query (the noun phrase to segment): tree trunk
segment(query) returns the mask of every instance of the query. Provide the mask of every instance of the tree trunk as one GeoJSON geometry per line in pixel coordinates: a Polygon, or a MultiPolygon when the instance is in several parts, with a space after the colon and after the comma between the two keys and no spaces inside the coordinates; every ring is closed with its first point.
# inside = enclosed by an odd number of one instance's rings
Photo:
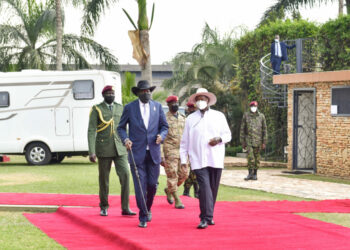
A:
{"type": "Polygon", "coordinates": [[[144,81],[145,80],[149,81],[150,84],[153,85],[152,82],[152,70],[151,65],[150,48],[149,35],[149,31],[147,30],[140,30],[140,38],[141,44],[145,51],[147,56],[147,59],[144,67],[141,66],[141,71],[142,69],[141,76],[144,81]]]}
{"type": "Polygon", "coordinates": [[[345,0],[346,4],[347,15],[350,15],[350,0],[345,0]]]}
{"type": "Polygon", "coordinates": [[[56,4],[56,40],[57,44],[56,51],[56,70],[62,71],[62,42],[63,32],[62,17],[61,0],[55,0],[56,4]]]}
{"type": "Polygon", "coordinates": [[[344,12],[343,13],[344,4],[344,0],[339,0],[339,9],[338,16],[342,16],[344,12]]]}

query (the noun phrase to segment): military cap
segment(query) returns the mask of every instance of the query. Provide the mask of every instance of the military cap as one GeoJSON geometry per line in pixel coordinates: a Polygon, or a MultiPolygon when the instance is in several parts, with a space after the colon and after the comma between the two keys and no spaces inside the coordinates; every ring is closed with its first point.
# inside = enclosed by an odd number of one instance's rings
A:
{"type": "Polygon", "coordinates": [[[249,106],[258,106],[258,102],[257,101],[254,101],[250,102],[249,106]]]}
{"type": "Polygon", "coordinates": [[[173,102],[177,102],[178,101],[178,97],[174,95],[170,95],[172,96],[168,96],[166,100],[167,103],[173,102]]]}
{"type": "Polygon", "coordinates": [[[102,95],[103,94],[106,92],[111,90],[114,91],[114,86],[108,85],[104,87],[102,91],[102,95]]]}
{"type": "Polygon", "coordinates": [[[195,107],[194,103],[190,102],[187,102],[186,106],[190,108],[191,107],[195,107]]]}

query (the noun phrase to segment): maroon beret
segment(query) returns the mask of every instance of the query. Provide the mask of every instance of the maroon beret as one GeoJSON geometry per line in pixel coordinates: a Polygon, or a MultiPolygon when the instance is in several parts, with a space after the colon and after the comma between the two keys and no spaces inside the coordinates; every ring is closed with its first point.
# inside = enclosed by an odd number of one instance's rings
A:
{"type": "Polygon", "coordinates": [[[103,94],[107,91],[111,91],[110,90],[114,91],[114,86],[108,85],[104,87],[102,91],[102,95],[103,94]]]}
{"type": "Polygon", "coordinates": [[[172,96],[167,97],[166,102],[168,103],[173,102],[177,102],[178,101],[178,97],[174,95],[170,95],[172,96]]]}
{"type": "Polygon", "coordinates": [[[250,102],[249,106],[258,106],[258,102],[257,101],[254,101],[250,102]]]}
{"type": "Polygon", "coordinates": [[[191,102],[187,102],[186,106],[189,107],[195,107],[195,105],[191,102]]]}

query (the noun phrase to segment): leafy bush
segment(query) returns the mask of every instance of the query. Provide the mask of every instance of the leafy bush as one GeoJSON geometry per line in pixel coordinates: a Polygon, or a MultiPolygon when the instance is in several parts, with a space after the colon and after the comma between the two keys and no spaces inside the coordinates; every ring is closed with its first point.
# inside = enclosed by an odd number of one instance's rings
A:
{"type": "Polygon", "coordinates": [[[226,147],[225,152],[226,156],[235,156],[238,154],[236,153],[241,153],[242,151],[242,146],[238,146],[234,147],[226,147]]]}
{"type": "Polygon", "coordinates": [[[321,57],[321,61],[323,68],[323,70],[328,71],[350,69],[350,15],[339,16],[336,20],[331,20],[322,25],[320,29],[318,38],[320,47],[321,57]]]}

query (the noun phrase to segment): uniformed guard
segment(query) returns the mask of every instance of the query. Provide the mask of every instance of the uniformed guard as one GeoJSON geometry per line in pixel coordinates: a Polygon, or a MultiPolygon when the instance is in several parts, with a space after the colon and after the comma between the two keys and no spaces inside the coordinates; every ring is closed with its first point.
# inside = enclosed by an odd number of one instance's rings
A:
{"type": "Polygon", "coordinates": [[[116,128],[119,122],[123,109],[122,105],[114,102],[115,96],[115,92],[113,86],[108,85],[103,88],[102,93],[105,102],[93,106],[90,112],[90,116],[88,130],[89,158],[91,162],[96,162],[96,157],[98,158],[99,180],[100,216],[107,216],[109,204],[108,202],[109,186],[109,178],[111,166],[113,161],[115,165],[115,169],[121,185],[121,199],[122,215],[136,215],[129,207],[129,170],[126,150],[117,133],[116,128]]]}
{"type": "Polygon", "coordinates": [[[259,104],[255,101],[250,102],[250,111],[244,113],[241,126],[240,135],[240,140],[242,144],[243,149],[247,150],[248,169],[249,175],[243,180],[257,180],[257,171],[259,167],[260,163],[260,150],[265,149],[266,145],[267,137],[267,133],[266,120],[264,115],[257,110],[259,104]]]}
{"type": "MultiPolygon", "coordinates": [[[[184,190],[183,195],[186,196],[190,197],[190,191],[192,184],[194,188],[194,196],[197,198],[199,198],[199,187],[196,176],[194,172],[195,171],[190,170],[189,176],[186,180],[184,184],[184,190]]],[[[187,116],[191,114],[197,110],[196,106],[192,103],[191,102],[187,102],[186,107],[187,105],[186,114],[187,116]]]]}
{"type": "Polygon", "coordinates": [[[181,166],[179,150],[180,146],[180,143],[185,123],[185,116],[178,111],[179,107],[178,98],[179,97],[171,95],[166,100],[169,110],[166,114],[166,118],[169,126],[168,133],[163,143],[163,151],[164,157],[162,157],[162,167],[163,165],[167,176],[167,188],[164,190],[167,196],[167,200],[169,204],[173,204],[175,198],[175,208],[179,209],[183,209],[184,207],[179,197],[177,192],[178,188],[187,178],[189,174],[189,169],[187,166],[182,168],[181,166]]]}

